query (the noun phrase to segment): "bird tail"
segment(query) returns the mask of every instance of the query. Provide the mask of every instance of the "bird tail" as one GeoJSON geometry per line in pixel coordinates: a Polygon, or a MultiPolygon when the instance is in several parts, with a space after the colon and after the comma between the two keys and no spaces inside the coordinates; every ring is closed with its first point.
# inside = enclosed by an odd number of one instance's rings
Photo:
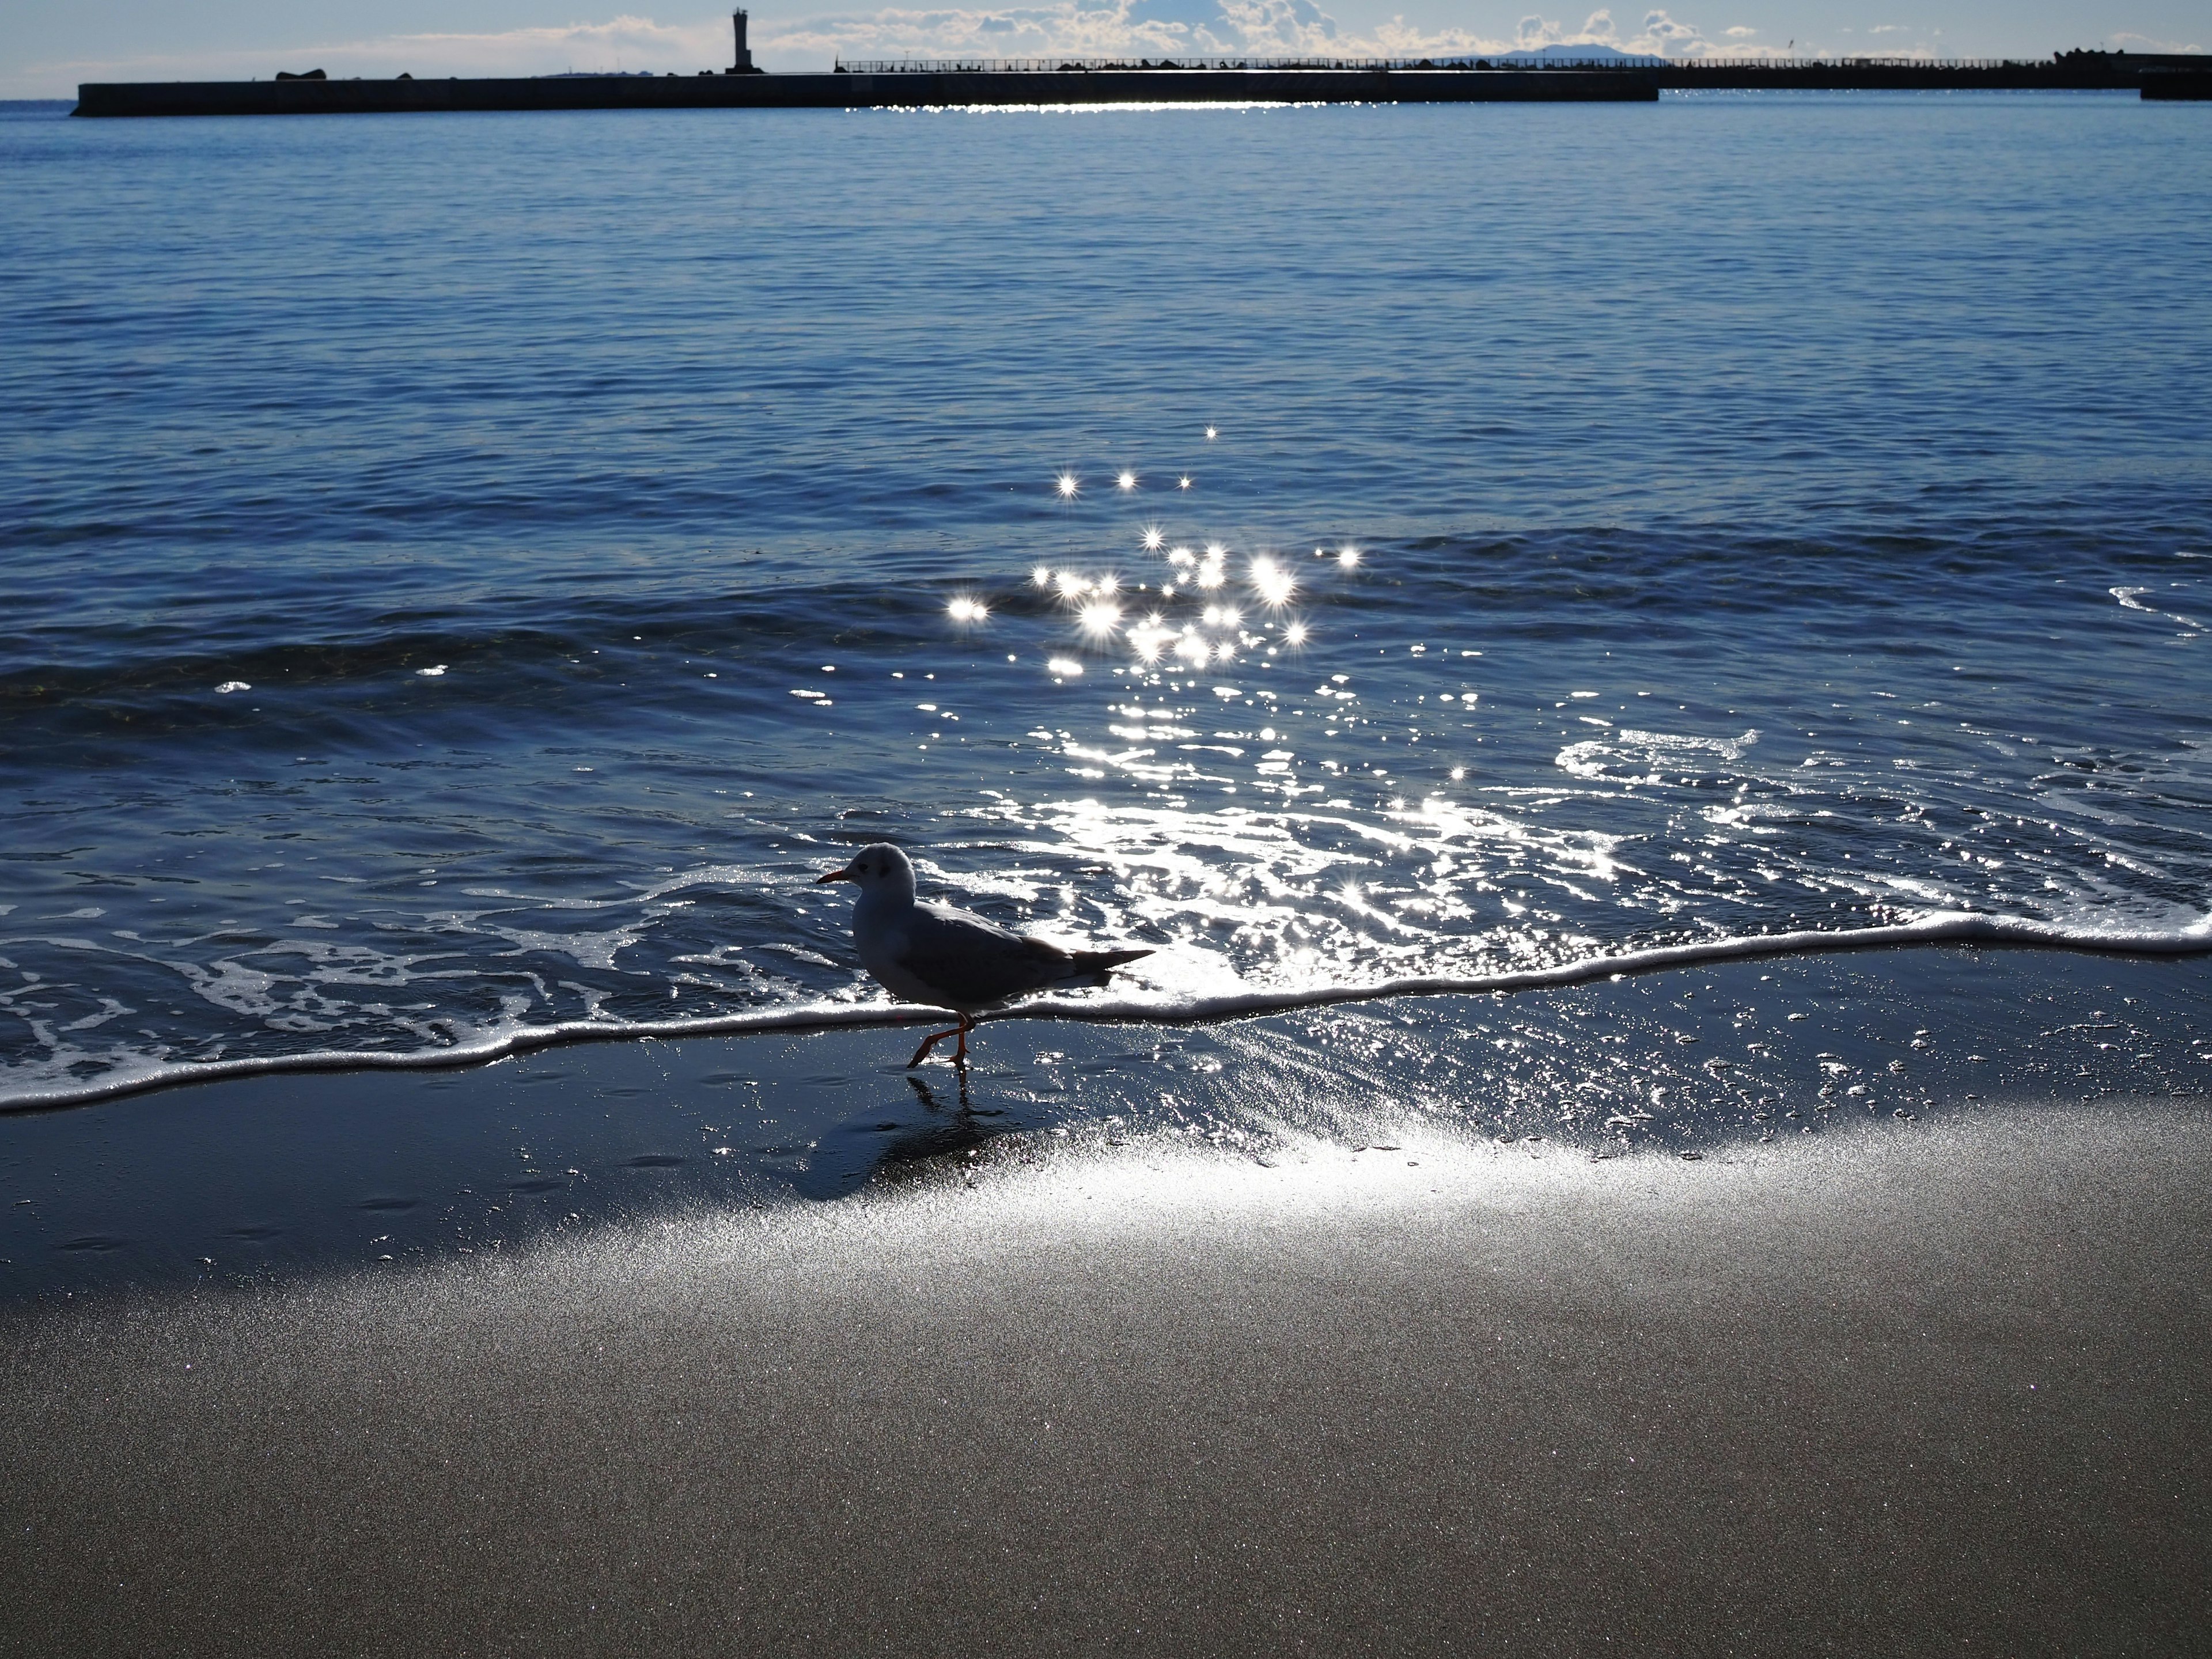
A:
{"type": "Polygon", "coordinates": [[[1074,952],[1073,957],[1078,969],[1084,973],[1103,975],[1113,969],[1155,953],[1150,947],[1074,952]]]}

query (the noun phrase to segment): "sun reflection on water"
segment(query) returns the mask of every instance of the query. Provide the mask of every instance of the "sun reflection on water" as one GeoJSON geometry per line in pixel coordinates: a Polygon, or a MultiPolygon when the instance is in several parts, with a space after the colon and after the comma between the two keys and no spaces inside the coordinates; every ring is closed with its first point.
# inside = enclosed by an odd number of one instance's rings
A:
{"type": "MultiPolygon", "coordinates": [[[[969,876],[949,868],[936,875],[1050,932],[1141,940],[1157,948],[1114,992],[1173,999],[1199,987],[1298,989],[1411,974],[1483,973],[1721,931],[1890,920],[1931,906],[1971,907],[1982,889],[1917,866],[1889,872],[1869,851],[1927,815],[1905,758],[1856,781],[1841,751],[1780,754],[1735,710],[1683,711],[1674,732],[1637,689],[1560,683],[1527,699],[1504,698],[1505,670],[1475,615],[1379,611],[1370,567],[1379,556],[1336,534],[1312,543],[1312,562],[1280,555],[1283,538],[1128,515],[1134,468],[1111,474],[1124,487],[1083,506],[1073,468],[1057,481],[1069,512],[1056,547],[994,582],[977,572],[942,602],[949,626],[989,624],[1010,672],[1034,677],[1004,701],[1027,730],[990,737],[990,713],[959,729],[931,719],[930,742],[996,743],[975,780],[986,805],[950,812],[976,818],[969,876]],[[1330,615],[1357,595],[1362,621],[1330,615]]],[[[1942,846],[1968,845],[1975,830],[1954,824],[1942,846]]],[[[2008,842],[1990,878],[2021,859],[2008,842]]],[[[1832,713],[1803,734],[1817,746],[1832,713]]],[[[1393,582],[1417,580],[1390,559],[1393,582]]]]}
{"type": "MultiPolygon", "coordinates": [[[[1151,939],[1163,946],[1136,980],[1160,989],[1322,981],[1358,971],[1404,971],[1435,944],[1438,922],[1476,916],[1467,889],[1483,881],[1484,857],[1523,832],[1431,795],[1410,811],[1401,796],[1358,802],[1343,793],[1354,776],[1379,786],[1388,771],[1315,748],[1357,739],[1369,722],[1343,674],[1308,694],[1270,682],[1315,641],[1313,613],[1334,601],[1328,577],[1302,579],[1265,547],[1154,520],[1103,530],[1095,546],[1138,547],[1149,567],[1124,574],[1103,554],[1062,551],[1030,567],[1027,586],[1048,603],[1022,602],[983,583],[951,599],[952,623],[1045,630],[1036,655],[1013,652],[1073,696],[1087,674],[1110,674],[1104,730],[1060,729],[1057,710],[1028,737],[1058,757],[1064,780],[1100,796],[1018,801],[1005,794],[994,813],[1018,837],[1017,856],[1083,860],[1107,878],[1058,890],[1068,927],[1151,939]]],[[[1079,477],[1072,467],[1055,480],[1063,503],[1080,498],[1079,477]]],[[[1109,512],[1136,489],[1137,471],[1121,468],[1109,512]]],[[[1359,563],[1350,545],[1331,556],[1330,574],[1359,563]]]]}

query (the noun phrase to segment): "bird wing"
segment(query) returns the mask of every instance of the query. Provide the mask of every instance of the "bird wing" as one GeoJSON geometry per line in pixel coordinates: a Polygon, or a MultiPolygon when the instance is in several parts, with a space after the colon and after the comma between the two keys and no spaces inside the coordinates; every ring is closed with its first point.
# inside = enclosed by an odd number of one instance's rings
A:
{"type": "Polygon", "coordinates": [[[932,988],[945,1006],[958,1009],[981,1008],[1065,981],[1083,969],[1073,954],[1046,940],[1018,933],[981,918],[942,904],[918,903],[906,925],[904,949],[897,960],[901,969],[932,988]]]}

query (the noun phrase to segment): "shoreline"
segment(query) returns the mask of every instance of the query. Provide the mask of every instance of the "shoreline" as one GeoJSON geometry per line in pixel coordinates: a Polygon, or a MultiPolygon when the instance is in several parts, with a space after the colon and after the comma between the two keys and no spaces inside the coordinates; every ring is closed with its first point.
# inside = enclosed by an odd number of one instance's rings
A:
{"type": "Polygon", "coordinates": [[[289,1288],[5,1315],[4,1568],[22,1650],[216,1651],[239,1628],[289,1632],[282,1650],[712,1651],[1117,1649],[1144,1652],[1644,1647],[1770,1652],[2178,1649],[2212,1608],[2198,1563],[2212,1536],[2207,1271],[2212,1261],[2212,1119],[2202,1100],[1988,1109],[1915,1127],[1748,1147],[1697,1164],[1650,1152],[1594,1163],[1565,1149],[1433,1140],[1270,1168],[1214,1149],[992,1168],[840,1205],[672,1219],[550,1241],[507,1258],[313,1278],[289,1288]]]}
{"type": "Polygon", "coordinates": [[[365,1264],[408,1265],[532,1247],[548,1236],[751,1208],[831,1205],[984,1164],[1121,1157],[1206,1144],[1257,1158],[1306,1157],[1415,1136],[1474,1147],[1522,1138],[1579,1152],[1723,1155],[1783,1136],[1824,1138],[1878,1116],[1901,1129],[2003,1098],[2204,1097],[2212,1073],[2212,957],[2159,959],[1951,945],[1723,961],[1582,983],[1285,1012],[1200,1024],[1006,1018],[984,1026],[972,1066],[903,1066],[911,1042],[872,1026],[562,1046],[463,1068],[270,1073],[195,1083],[63,1109],[0,1115],[0,1304],[118,1291],[293,1281],[365,1264]]]}
{"type": "MultiPolygon", "coordinates": [[[[2212,915],[2168,931],[2079,933],[2021,918],[1946,911],[1904,923],[1841,930],[1802,929],[1780,933],[1737,935],[1612,952],[1544,967],[1501,969],[1485,974],[1404,976],[1370,984],[1200,994],[1170,1001],[1139,994],[1093,997],[1042,996],[982,1017],[981,1026],[1046,1018],[1087,1024],[1195,1027],[1293,1012],[1419,998],[1479,996],[1577,988],[1602,981],[1721,964],[1961,945],[2150,962],[2212,957],[2212,915]]],[[[374,1072],[467,1070],[518,1055],[579,1044],[772,1034],[812,1035],[835,1030],[893,1029],[956,1018],[951,1011],[881,1000],[864,1003],[821,1002],[653,1021],[611,1020],[515,1027],[441,1048],[392,1052],[364,1050],[173,1062],[155,1073],[87,1082],[75,1089],[0,1097],[0,1115],[71,1109],[143,1093],[235,1079],[374,1072]]]]}

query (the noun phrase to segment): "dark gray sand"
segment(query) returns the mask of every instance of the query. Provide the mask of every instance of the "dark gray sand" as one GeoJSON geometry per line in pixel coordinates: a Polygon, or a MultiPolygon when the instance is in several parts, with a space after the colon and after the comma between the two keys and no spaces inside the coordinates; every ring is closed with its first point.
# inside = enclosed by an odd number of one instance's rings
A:
{"type": "Polygon", "coordinates": [[[285,1289],[15,1310],[0,1327],[0,1647],[11,1653],[1133,1652],[2168,1653],[2202,1650],[2212,1606],[2212,1121],[2202,1100],[1980,1106],[1936,1121],[1729,1147],[1693,1163],[1655,1151],[1599,1162],[1554,1144],[1407,1137],[1389,1151],[1286,1142],[1269,1165],[1204,1145],[1012,1160],[846,1201],[584,1230],[507,1253],[313,1278],[285,1289]]]}

